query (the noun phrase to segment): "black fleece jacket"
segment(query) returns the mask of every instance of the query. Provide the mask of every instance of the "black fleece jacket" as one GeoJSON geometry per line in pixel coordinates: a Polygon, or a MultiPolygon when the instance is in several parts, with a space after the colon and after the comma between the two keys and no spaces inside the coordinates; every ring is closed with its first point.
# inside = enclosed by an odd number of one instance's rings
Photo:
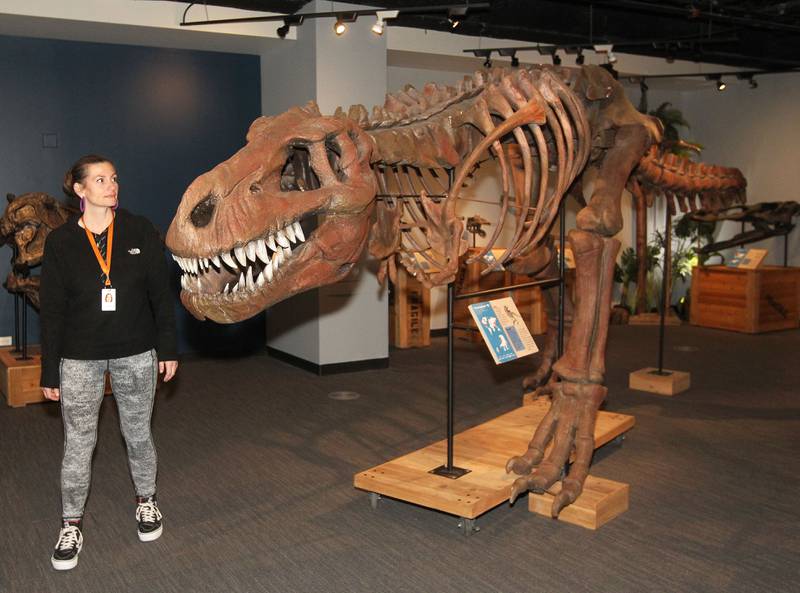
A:
{"type": "Polygon", "coordinates": [[[79,217],[73,217],[49,235],[45,244],[40,291],[42,359],[41,387],[60,387],[60,359],[101,360],[129,356],[155,348],[160,361],[177,360],[175,317],[163,244],[157,232],[150,221],[119,208],[115,216],[110,280],[116,292],[116,311],[101,311],[102,273],[84,230],[78,223],[79,217]]]}

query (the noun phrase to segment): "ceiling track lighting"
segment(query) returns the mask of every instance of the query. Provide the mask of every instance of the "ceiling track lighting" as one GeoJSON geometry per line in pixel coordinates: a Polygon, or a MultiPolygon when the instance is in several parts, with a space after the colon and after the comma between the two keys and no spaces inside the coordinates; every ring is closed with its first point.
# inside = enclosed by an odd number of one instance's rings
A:
{"type": "Polygon", "coordinates": [[[384,11],[376,11],[376,21],[371,28],[371,31],[377,35],[382,35],[385,29],[387,19],[393,19],[397,17],[399,13],[399,10],[388,10],[384,11]]]}
{"type": "Polygon", "coordinates": [[[451,29],[456,29],[460,24],[462,20],[466,15],[468,10],[468,5],[457,7],[452,7],[448,9],[448,15],[447,19],[450,24],[451,29]]]}
{"type": "Polygon", "coordinates": [[[706,76],[707,80],[714,81],[716,85],[717,91],[721,92],[727,89],[727,85],[722,79],[722,74],[714,74],[706,76]]]}
{"type": "MultiPolygon", "coordinates": [[[[512,48],[508,49],[501,48],[497,50],[500,56],[507,57],[511,57],[511,66],[514,68],[518,68],[520,64],[519,59],[516,55],[517,50],[512,48]]],[[[488,54],[491,55],[491,50],[488,54]]]]}
{"type": "Polygon", "coordinates": [[[347,23],[352,23],[356,21],[358,17],[358,12],[343,12],[341,13],[337,13],[337,18],[335,23],[333,29],[336,35],[339,36],[343,35],[347,30],[347,23]]]}
{"type": "Polygon", "coordinates": [[[577,55],[575,59],[575,63],[578,65],[583,65],[585,62],[585,57],[583,54],[582,48],[581,50],[580,47],[577,51],[577,55]]]}
{"type": "Polygon", "coordinates": [[[754,78],[754,73],[742,73],[736,75],[736,78],[740,80],[747,80],[748,84],[751,89],[755,89],[758,88],[758,82],[754,78]]]}
{"type": "Polygon", "coordinates": [[[278,38],[285,39],[289,32],[291,26],[299,26],[303,23],[304,15],[289,15],[283,19],[283,25],[279,27],[276,31],[278,38]]]}

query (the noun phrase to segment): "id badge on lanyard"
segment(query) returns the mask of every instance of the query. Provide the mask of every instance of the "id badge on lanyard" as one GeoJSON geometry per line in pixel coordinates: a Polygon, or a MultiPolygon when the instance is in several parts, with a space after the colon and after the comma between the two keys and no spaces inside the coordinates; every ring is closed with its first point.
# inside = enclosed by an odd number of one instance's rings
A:
{"type": "Polygon", "coordinates": [[[114,219],[108,227],[106,258],[102,257],[92,234],[84,222],[84,229],[99,265],[105,276],[105,281],[104,286],[101,290],[101,311],[116,311],[116,290],[111,286],[110,277],[113,239],[114,219]]]}
{"type": "Polygon", "coordinates": [[[102,288],[101,291],[101,311],[116,311],[116,290],[113,288],[102,288]]]}

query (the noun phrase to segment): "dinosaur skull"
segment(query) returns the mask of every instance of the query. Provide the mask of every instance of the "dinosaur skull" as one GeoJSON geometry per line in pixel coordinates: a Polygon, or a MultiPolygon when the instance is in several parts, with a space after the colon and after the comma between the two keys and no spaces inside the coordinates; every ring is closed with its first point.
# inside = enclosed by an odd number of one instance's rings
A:
{"type": "Polygon", "coordinates": [[[45,240],[49,233],[67,220],[71,210],[45,193],[34,192],[21,195],[17,197],[9,194],[8,199],[9,203],[0,221],[0,235],[3,243],[14,244],[18,251],[13,263],[15,269],[29,268],[40,264],[43,256],[45,240]]]}
{"type": "Polygon", "coordinates": [[[274,117],[260,117],[251,125],[245,146],[226,161],[196,179],[186,190],[167,234],[166,244],[183,270],[181,302],[198,320],[208,318],[224,324],[243,320],[296,293],[338,281],[348,274],[365,247],[377,186],[369,164],[374,143],[351,119],[322,116],[313,102],[274,117]]]}

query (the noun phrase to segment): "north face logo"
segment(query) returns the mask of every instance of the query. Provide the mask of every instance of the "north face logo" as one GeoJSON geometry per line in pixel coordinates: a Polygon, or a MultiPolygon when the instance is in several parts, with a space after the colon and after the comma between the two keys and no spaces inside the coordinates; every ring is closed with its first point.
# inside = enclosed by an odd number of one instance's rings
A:
{"type": "Polygon", "coordinates": [[[132,248],[128,250],[128,253],[132,255],[136,255],[140,254],[140,249],[138,248],[132,248]]]}

